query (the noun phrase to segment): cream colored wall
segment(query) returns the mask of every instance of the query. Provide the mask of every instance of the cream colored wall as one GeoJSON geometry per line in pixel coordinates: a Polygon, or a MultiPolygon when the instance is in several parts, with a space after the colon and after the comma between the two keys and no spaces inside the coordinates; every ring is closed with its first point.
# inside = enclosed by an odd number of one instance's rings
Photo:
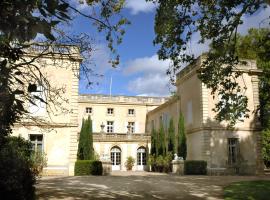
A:
{"type": "Polygon", "coordinates": [[[125,163],[127,159],[127,157],[131,156],[132,157],[135,159],[135,163],[133,168],[131,169],[134,171],[138,170],[137,169],[137,151],[139,147],[144,147],[146,148],[148,144],[148,149],[150,149],[150,142],[146,143],[139,142],[137,141],[124,142],[118,141],[120,142],[94,142],[93,144],[95,152],[100,156],[100,155],[104,155],[104,154],[110,157],[110,153],[112,148],[116,146],[120,148],[121,150],[121,169],[122,171],[126,171],[125,163]]]}
{"type": "Polygon", "coordinates": [[[76,62],[72,62],[68,59],[60,59],[47,57],[38,59],[36,65],[40,65],[40,68],[43,74],[50,83],[53,88],[60,89],[64,89],[62,94],[58,98],[58,103],[62,106],[58,106],[52,102],[47,107],[47,111],[50,113],[45,113],[41,115],[35,115],[35,117],[44,120],[45,122],[38,125],[34,122],[30,122],[26,119],[21,123],[15,125],[13,133],[14,137],[19,135],[29,140],[29,134],[43,134],[43,142],[44,152],[47,158],[47,166],[44,170],[44,174],[53,175],[73,175],[74,171],[74,164],[76,159],[77,149],[78,116],[78,76],[77,78],[80,60],[76,62]]]}
{"type": "Polygon", "coordinates": [[[107,121],[114,121],[114,133],[127,133],[127,128],[128,122],[135,122],[135,133],[139,133],[144,134],[145,132],[146,115],[149,110],[153,109],[158,106],[149,106],[145,104],[139,104],[109,103],[105,103],[85,102],[79,102],[79,115],[78,122],[81,126],[83,116],[85,118],[89,115],[85,111],[85,107],[92,107],[92,114],[90,115],[93,122],[93,132],[97,132],[97,133],[101,132],[101,127],[99,126],[103,123],[105,126],[104,130],[106,133],[106,127],[107,121]],[[114,108],[114,115],[108,115],[107,113],[107,108],[114,108]],[[135,116],[129,116],[128,114],[128,109],[135,109],[135,116]]]}
{"type": "MultiPolygon", "coordinates": [[[[254,174],[258,168],[258,164],[260,161],[260,149],[257,143],[259,137],[258,133],[259,125],[255,119],[255,111],[259,103],[258,100],[258,78],[256,74],[256,63],[252,61],[248,61],[248,66],[239,66],[238,68],[242,70],[245,73],[236,80],[243,89],[243,93],[248,97],[248,106],[250,118],[236,124],[235,129],[230,131],[226,129],[225,123],[220,123],[214,120],[216,113],[212,112],[218,99],[218,98],[213,99],[211,92],[197,77],[197,71],[203,59],[199,57],[195,65],[189,66],[178,74],[177,87],[177,94],[180,98],[179,102],[181,111],[184,115],[187,138],[187,160],[206,160],[208,163],[208,168],[227,168],[228,153],[227,144],[228,138],[238,138],[240,143],[240,152],[245,166],[240,169],[241,173],[254,174]]],[[[177,105],[166,103],[147,114],[147,126],[150,127],[152,119],[156,121],[155,125],[156,129],[159,121],[159,116],[166,112],[171,112],[177,109],[177,105]]],[[[175,119],[179,119],[177,115],[175,119]]]]}
{"type": "Polygon", "coordinates": [[[159,130],[160,126],[159,119],[160,121],[160,116],[163,116],[164,114],[168,115],[169,119],[169,121],[172,117],[174,124],[175,132],[177,132],[178,126],[178,120],[180,111],[179,102],[179,101],[176,96],[176,98],[172,99],[164,104],[163,104],[157,108],[151,111],[147,114],[147,118],[146,125],[147,131],[150,135],[151,134],[152,126],[152,121],[154,121],[154,128],[155,130],[159,130]]]}

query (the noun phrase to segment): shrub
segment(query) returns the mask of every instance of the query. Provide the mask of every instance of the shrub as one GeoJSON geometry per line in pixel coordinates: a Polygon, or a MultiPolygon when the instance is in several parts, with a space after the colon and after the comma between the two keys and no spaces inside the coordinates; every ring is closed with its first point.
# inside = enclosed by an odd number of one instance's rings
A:
{"type": "Polygon", "coordinates": [[[135,159],[131,156],[129,156],[128,158],[127,156],[127,161],[125,162],[125,166],[127,170],[132,170],[133,167],[135,163],[135,159]]]}
{"type": "Polygon", "coordinates": [[[75,163],[75,168],[74,175],[76,176],[93,175],[102,175],[103,170],[102,166],[102,162],[101,161],[85,160],[77,160],[75,163]]]}
{"type": "Polygon", "coordinates": [[[38,152],[33,152],[31,155],[31,159],[32,165],[31,169],[35,176],[40,176],[43,169],[43,168],[47,166],[47,161],[46,156],[43,152],[37,151],[38,152]]]}
{"type": "Polygon", "coordinates": [[[184,173],[187,175],[206,175],[207,173],[207,163],[206,161],[194,160],[189,160],[184,162],[184,173]]]}
{"type": "Polygon", "coordinates": [[[31,200],[35,198],[35,188],[34,186],[35,182],[35,178],[34,174],[31,170],[32,164],[30,157],[31,153],[31,143],[19,137],[7,137],[6,143],[1,146],[0,151],[0,189],[1,199],[24,200],[31,200]]]}
{"type": "Polygon", "coordinates": [[[268,168],[270,168],[270,129],[269,129],[262,131],[262,154],[264,161],[265,166],[268,168]]]}

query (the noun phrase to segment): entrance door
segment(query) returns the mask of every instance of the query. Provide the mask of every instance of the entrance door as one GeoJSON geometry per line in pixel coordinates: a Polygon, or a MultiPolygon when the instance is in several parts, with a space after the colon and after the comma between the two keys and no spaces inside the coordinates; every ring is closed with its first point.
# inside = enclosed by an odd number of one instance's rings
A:
{"type": "Polygon", "coordinates": [[[137,170],[144,170],[144,168],[146,165],[146,149],[144,147],[140,147],[137,151],[137,170]]]}
{"type": "Polygon", "coordinates": [[[111,150],[111,158],[112,166],[112,170],[120,170],[121,168],[121,152],[120,148],[116,147],[113,147],[111,150]]]}

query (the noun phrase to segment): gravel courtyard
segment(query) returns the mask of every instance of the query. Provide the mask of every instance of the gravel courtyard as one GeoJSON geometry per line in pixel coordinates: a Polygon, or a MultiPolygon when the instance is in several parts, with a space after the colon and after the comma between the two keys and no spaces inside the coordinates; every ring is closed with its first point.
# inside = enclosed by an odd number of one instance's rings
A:
{"type": "Polygon", "coordinates": [[[222,199],[223,187],[233,182],[247,180],[270,180],[269,176],[260,177],[242,176],[179,176],[163,174],[142,172],[113,172],[112,176],[95,176],[73,177],[44,177],[39,180],[38,181],[36,186],[38,199],[79,199],[77,200],[86,199],[133,199],[176,199],[205,199],[212,200],[217,199],[222,199]]]}

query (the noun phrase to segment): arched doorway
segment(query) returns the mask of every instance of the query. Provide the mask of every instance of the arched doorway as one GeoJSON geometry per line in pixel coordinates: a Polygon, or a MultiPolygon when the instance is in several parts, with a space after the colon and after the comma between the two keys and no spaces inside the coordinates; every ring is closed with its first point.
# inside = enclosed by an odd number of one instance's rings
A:
{"type": "Polygon", "coordinates": [[[144,170],[144,169],[146,165],[146,149],[143,147],[139,147],[137,151],[137,170],[144,170]]]}
{"type": "Polygon", "coordinates": [[[115,146],[115,148],[114,146],[111,150],[111,158],[112,166],[112,170],[120,170],[121,166],[121,150],[120,148],[115,146]]]}

